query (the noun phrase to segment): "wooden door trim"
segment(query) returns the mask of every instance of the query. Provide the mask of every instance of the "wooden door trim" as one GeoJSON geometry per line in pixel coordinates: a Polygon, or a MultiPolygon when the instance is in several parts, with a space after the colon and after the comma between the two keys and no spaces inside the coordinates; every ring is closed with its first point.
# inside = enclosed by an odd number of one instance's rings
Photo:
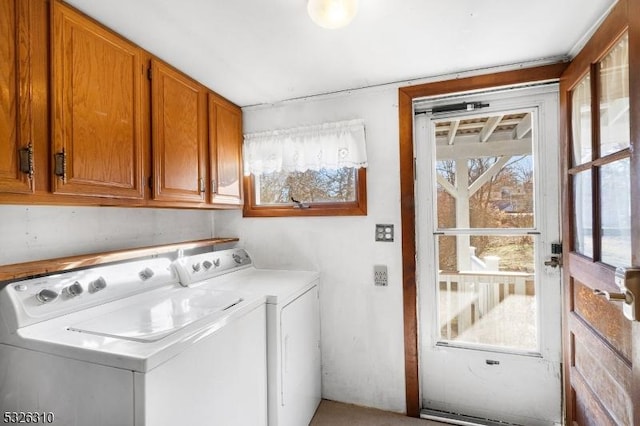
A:
{"type": "MultiPolygon", "coordinates": [[[[635,114],[630,114],[630,136],[632,147],[632,154],[630,158],[631,164],[631,182],[640,182],[640,155],[636,155],[640,147],[640,115],[636,112],[640,111],[640,78],[630,78],[629,86],[630,98],[630,111],[635,111],[635,114]]],[[[629,76],[640,76],[640,0],[628,0],[628,13],[629,61],[629,76]]],[[[632,227],[632,261],[634,265],[640,265],[640,223],[640,216],[634,214],[633,219],[637,225],[632,227]]],[[[631,212],[640,212],[640,185],[631,185],[631,212]]],[[[635,382],[640,383],[640,378],[635,382]]],[[[637,416],[640,418],[640,411],[637,416]]]]}
{"type": "MultiPolygon", "coordinates": [[[[585,45],[575,58],[570,62],[565,72],[563,73],[562,80],[567,80],[571,86],[579,81],[589,66],[602,58],[615,43],[618,38],[622,35],[627,28],[627,0],[618,0],[618,2],[612,9],[609,14],[591,38],[585,45]]],[[[632,2],[637,0],[631,0],[632,2]]]]}
{"type": "Polygon", "coordinates": [[[460,79],[441,81],[425,84],[400,88],[398,93],[399,109],[399,140],[400,162],[403,278],[403,305],[405,368],[406,412],[408,416],[419,417],[420,407],[418,336],[416,261],[414,173],[413,108],[413,101],[418,98],[500,87],[505,87],[527,83],[558,80],[567,67],[565,62],[548,65],[469,77],[460,79]]]}
{"type": "MultiPolygon", "coordinates": [[[[636,111],[630,115],[630,138],[633,149],[630,159],[631,181],[637,184],[631,184],[631,212],[640,212],[640,162],[640,155],[636,155],[640,147],[640,106],[640,78],[630,78],[629,86],[630,92],[630,111],[636,111]]],[[[629,48],[629,76],[640,76],[640,0],[627,0],[629,48]]],[[[640,216],[636,213],[632,218],[631,228],[632,250],[632,261],[634,265],[640,265],[640,216]]],[[[634,407],[633,411],[634,419],[640,419],[640,368],[637,367],[633,369],[632,379],[634,407]]],[[[632,355],[632,364],[640,367],[640,343],[634,345],[632,355]]],[[[640,323],[635,321],[632,325],[632,332],[635,336],[640,335],[640,323]]]]}

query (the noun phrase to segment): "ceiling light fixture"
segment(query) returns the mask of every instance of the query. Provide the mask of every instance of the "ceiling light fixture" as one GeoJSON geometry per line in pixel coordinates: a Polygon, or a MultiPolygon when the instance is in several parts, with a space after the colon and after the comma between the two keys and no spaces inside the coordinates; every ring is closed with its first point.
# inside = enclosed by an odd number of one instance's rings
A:
{"type": "Polygon", "coordinates": [[[313,22],[322,27],[328,29],[335,29],[343,27],[349,24],[356,15],[358,8],[358,0],[308,0],[307,11],[313,22]]]}

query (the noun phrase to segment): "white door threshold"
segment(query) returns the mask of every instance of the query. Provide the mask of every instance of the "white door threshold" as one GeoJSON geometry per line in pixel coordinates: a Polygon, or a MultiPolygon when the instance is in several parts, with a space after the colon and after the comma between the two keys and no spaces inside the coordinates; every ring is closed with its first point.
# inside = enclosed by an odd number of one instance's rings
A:
{"type": "Polygon", "coordinates": [[[421,409],[420,418],[450,424],[462,426],[511,426],[511,423],[501,422],[458,414],[441,411],[426,409],[421,409]]]}

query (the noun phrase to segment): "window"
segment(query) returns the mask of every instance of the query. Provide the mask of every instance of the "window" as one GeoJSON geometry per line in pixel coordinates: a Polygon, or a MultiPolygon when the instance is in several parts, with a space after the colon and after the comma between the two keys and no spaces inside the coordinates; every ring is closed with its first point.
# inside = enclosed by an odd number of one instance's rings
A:
{"type": "Polygon", "coordinates": [[[315,216],[338,215],[366,215],[366,157],[364,125],[363,120],[352,120],[290,129],[264,132],[245,135],[244,148],[245,196],[244,216],[315,216]]]}
{"type": "Polygon", "coordinates": [[[630,141],[629,36],[625,33],[612,48],[571,91],[572,123],[572,163],[569,172],[572,181],[574,250],[587,257],[614,267],[632,265],[631,236],[631,158],[630,141]],[[592,98],[596,98],[599,108],[592,109],[592,98]],[[597,132],[592,132],[592,123],[598,123],[597,132]],[[594,78],[598,91],[591,91],[594,78]]]}

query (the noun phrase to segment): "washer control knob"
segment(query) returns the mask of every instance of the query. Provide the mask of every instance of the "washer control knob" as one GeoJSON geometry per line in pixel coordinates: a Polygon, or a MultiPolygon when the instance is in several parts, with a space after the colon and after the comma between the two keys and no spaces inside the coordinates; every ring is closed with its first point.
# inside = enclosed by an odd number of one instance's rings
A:
{"type": "Polygon", "coordinates": [[[213,263],[207,260],[202,263],[203,267],[204,265],[205,270],[209,270],[213,265],[213,263]]]}
{"type": "Polygon", "coordinates": [[[107,285],[106,281],[103,277],[99,277],[99,278],[93,281],[89,284],[89,291],[90,293],[94,293],[104,289],[107,285]]]}
{"type": "Polygon", "coordinates": [[[200,271],[201,267],[201,265],[199,262],[197,263],[192,264],[192,268],[193,272],[197,272],[200,271]]]}
{"type": "Polygon", "coordinates": [[[14,289],[19,292],[23,292],[27,290],[27,286],[24,284],[18,284],[14,286],[14,289]]]}
{"type": "Polygon", "coordinates": [[[63,291],[67,297],[71,298],[79,295],[83,292],[83,288],[81,284],[77,281],[72,284],[64,288],[63,291]]]}
{"type": "Polygon", "coordinates": [[[213,262],[213,263],[216,268],[220,266],[221,263],[220,258],[216,258],[213,262]]]}
{"type": "Polygon", "coordinates": [[[151,268],[148,267],[139,272],[139,276],[141,280],[145,281],[153,277],[155,273],[154,272],[151,268]]]}
{"type": "Polygon", "coordinates": [[[49,303],[53,301],[58,297],[58,293],[56,291],[49,289],[43,289],[36,294],[36,299],[41,303],[46,304],[44,303],[49,303]]]}

